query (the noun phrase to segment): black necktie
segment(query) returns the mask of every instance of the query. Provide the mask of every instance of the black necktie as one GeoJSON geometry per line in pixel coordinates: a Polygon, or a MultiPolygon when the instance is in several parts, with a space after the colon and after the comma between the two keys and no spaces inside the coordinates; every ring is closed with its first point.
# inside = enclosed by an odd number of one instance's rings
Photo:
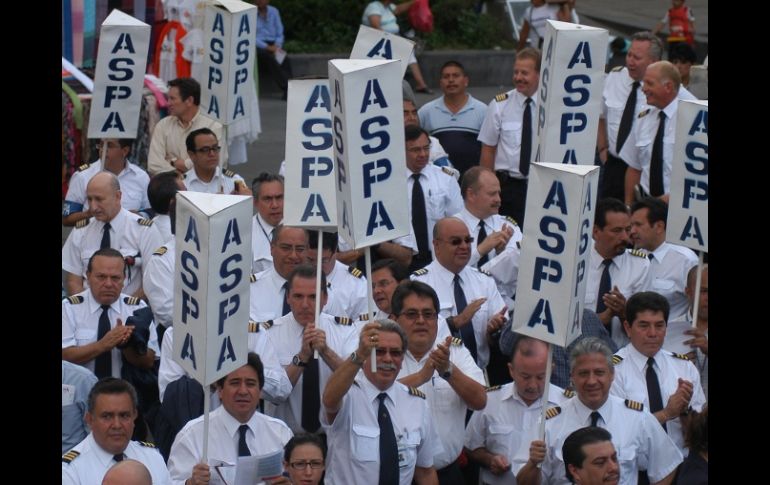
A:
{"type": "Polygon", "coordinates": [[[110,232],[111,226],[109,222],[104,224],[103,229],[103,234],[102,239],[100,245],[100,249],[109,248],[111,243],[110,236],[110,232]]]}
{"type": "MultiPolygon", "coordinates": [[[[479,220],[479,230],[477,240],[477,251],[480,244],[486,239],[487,235],[485,228],[484,220],[479,220]]],[[[489,261],[489,252],[482,257],[478,261],[477,267],[480,268],[489,261]]]]}
{"type": "MultiPolygon", "coordinates": [[[[108,350],[98,355],[95,359],[95,375],[100,379],[111,376],[112,374],[112,350],[108,350]]],[[[108,313],[110,306],[108,305],[101,305],[102,311],[98,321],[98,326],[97,341],[102,339],[110,330],[111,326],[108,313]]]]}
{"type": "Polygon", "coordinates": [[[528,97],[525,102],[525,108],[523,112],[522,123],[522,136],[520,148],[520,157],[519,170],[522,175],[528,175],[531,155],[532,143],[532,121],[531,106],[532,98],[528,97]]]}
{"type": "Polygon", "coordinates": [[[122,453],[118,453],[113,456],[113,458],[116,462],[120,462],[124,460],[125,459],[125,455],[122,453]]]}
{"type": "Polygon", "coordinates": [[[619,155],[623,145],[625,142],[631,130],[637,97],[637,92],[640,82],[638,81],[634,81],[625,106],[621,119],[618,131],[616,146],[616,153],[619,155]]]}
{"type": "Polygon", "coordinates": [[[380,462],[379,479],[379,485],[391,485],[399,483],[398,449],[393,425],[387,409],[385,405],[385,399],[388,395],[383,392],[377,396],[379,401],[378,412],[378,422],[380,430],[379,443],[380,462]]]}
{"type": "Polygon", "coordinates": [[[663,140],[664,136],[666,115],[662,110],[659,114],[659,120],[658,129],[653,143],[650,167],[650,195],[656,197],[664,194],[663,177],[663,140]]]}
{"type": "Polygon", "coordinates": [[[651,262],[654,258],[654,254],[653,253],[649,253],[648,256],[648,258],[651,262]]]}
{"type": "MultiPolygon", "coordinates": [[[[472,321],[464,325],[460,329],[460,334],[463,342],[475,361],[477,360],[477,345],[472,321]]],[[[459,274],[456,274],[453,280],[455,304],[458,316],[467,306],[467,300],[463,290],[460,284],[460,278],[459,274]]]]}
{"type": "Polygon", "coordinates": [[[590,415],[591,421],[591,425],[592,427],[596,427],[601,416],[599,412],[597,411],[593,411],[590,415]]]}
{"type": "Polygon", "coordinates": [[[288,302],[288,291],[289,293],[288,286],[288,282],[286,282],[282,285],[283,293],[283,299],[282,316],[284,316],[291,312],[291,309],[288,302]]]}
{"type": "Polygon", "coordinates": [[[301,425],[304,430],[311,433],[316,432],[320,426],[319,416],[320,406],[319,367],[319,359],[312,358],[307,364],[303,372],[302,397],[302,406],[301,425]]]}
{"type": "Polygon", "coordinates": [[[239,433],[238,450],[238,456],[251,456],[251,454],[246,441],[246,434],[249,428],[247,424],[241,424],[238,429],[239,433]]]}
{"type": "Polygon", "coordinates": [[[609,270],[613,259],[605,259],[602,263],[604,266],[601,276],[597,298],[596,313],[598,314],[603,312],[606,310],[606,306],[603,300],[603,295],[611,291],[611,279],[609,270]]]}
{"type": "MultiPolygon", "coordinates": [[[[649,401],[650,412],[654,414],[654,413],[663,409],[663,404],[658,377],[653,367],[655,362],[654,358],[650,357],[647,362],[646,379],[647,389],[649,401]]],[[[666,425],[664,422],[662,425],[664,429],[666,429],[666,425]]]]}
{"type": "Polygon", "coordinates": [[[420,257],[427,258],[430,262],[430,251],[428,237],[428,229],[426,209],[426,203],[424,193],[419,178],[420,174],[412,174],[413,181],[412,194],[412,223],[420,257]]]}

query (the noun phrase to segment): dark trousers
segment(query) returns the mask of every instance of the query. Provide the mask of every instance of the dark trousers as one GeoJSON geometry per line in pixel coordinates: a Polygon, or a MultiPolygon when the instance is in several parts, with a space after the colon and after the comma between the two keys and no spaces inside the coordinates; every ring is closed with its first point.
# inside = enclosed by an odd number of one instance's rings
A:
{"type": "Polygon", "coordinates": [[[512,217],[518,224],[523,229],[525,206],[526,208],[527,180],[514,178],[507,172],[501,170],[496,172],[501,188],[501,205],[499,211],[501,215],[512,217]]]}
{"type": "Polygon", "coordinates": [[[266,75],[273,79],[285,95],[287,93],[288,85],[288,81],[292,76],[290,60],[288,55],[284,60],[283,64],[279,64],[273,54],[266,49],[257,48],[258,66],[260,75],[266,75]]]}
{"type": "Polygon", "coordinates": [[[457,460],[443,468],[437,470],[438,481],[440,485],[465,485],[466,483],[457,460]]]}
{"type": "Polygon", "coordinates": [[[624,194],[625,192],[625,176],[628,166],[623,160],[608,153],[607,156],[607,161],[604,166],[603,183],[600,189],[601,198],[613,197],[621,201],[625,200],[624,194]]]}

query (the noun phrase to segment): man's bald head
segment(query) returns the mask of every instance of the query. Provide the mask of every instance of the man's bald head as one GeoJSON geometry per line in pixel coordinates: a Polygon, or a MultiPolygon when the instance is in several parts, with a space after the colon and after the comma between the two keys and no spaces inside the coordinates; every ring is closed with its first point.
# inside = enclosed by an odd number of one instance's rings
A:
{"type": "Polygon", "coordinates": [[[117,176],[110,172],[102,171],[93,176],[87,185],[86,194],[90,212],[96,219],[102,222],[110,222],[120,212],[121,206],[120,202],[121,196],[120,185],[117,176]]]}
{"type": "Polygon", "coordinates": [[[152,485],[152,477],[147,467],[138,461],[130,459],[125,459],[113,466],[108,470],[103,479],[102,485],[152,485]]]}

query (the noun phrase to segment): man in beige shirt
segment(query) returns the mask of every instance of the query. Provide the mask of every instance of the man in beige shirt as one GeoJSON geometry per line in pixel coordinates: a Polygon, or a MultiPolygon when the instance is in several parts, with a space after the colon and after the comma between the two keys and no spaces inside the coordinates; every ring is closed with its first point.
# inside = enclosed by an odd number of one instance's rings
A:
{"type": "Polygon", "coordinates": [[[226,140],[222,124],[200,112],[199,107],[201,90],[200,85],[194,78],[179,78],[169,81],[168,104],[169,115],[158,122],[152,134],[147,167],[150,175],[175,169],[183,173],[192,168],[193,164],[188,155],[185,143],[186,137],[191,131],[203,128],[210,128],[216,135],[217,139],[223,141],[220,156],[220,167],[224,168],[228,159],[226,140]]]}

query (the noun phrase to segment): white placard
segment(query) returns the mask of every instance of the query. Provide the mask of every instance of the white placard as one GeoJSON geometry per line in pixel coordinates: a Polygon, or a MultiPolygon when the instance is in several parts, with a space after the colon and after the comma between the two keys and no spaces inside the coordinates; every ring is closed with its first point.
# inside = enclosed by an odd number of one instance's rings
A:
{"type": "Polygon", "coordinates": [[[580,334],[586,283],[586,268],[589,258],[598,185],[599,166],[533,163],[530,171],[526,208],[527,216],[524,223],[513,324],[513,331],[565,347],[580,334]]]}
{"type": "Polygon", "coordinates": [[[408,62],[415,46],[414,42],[395,34],[389,33],[382,30],[372,28],[362,24],[359,29],[353,48],[350,55],[350,59],[382,59],[391,60],[393,59],[401,61],[401,77],[403,77],[408,66],[408,62]]]}
{"type": "Polygon", "coordinates": [[[594,165],[594,159],[599,118],[601,111],[604,70],[608,41],[608,32],[603,29],[568,23],[548,20],[541,65],[537,123],[537,144],[534,161],[539,162],[588,165],[594,165]]]}
{"type": "Polygon", "coordinates": [[[695,250],[708,252],[708,101],[689,101],[679,100],[676,130],[676,140],[673,153],[669,205],[667,224],[667,241],[688,247],[695,250]]]}
{"type": "Polygon", "coordinates": [[[137,133],[145,71],[151,31],[150,26],[118,10],[113,10],[101,25],[93,93],[88,128],[88,138],[135,138],[137,133]]]}
{"type": "Polygon", "coordinates": [[[206,386],[246,363],[249,309],[250,305],[249,278],[251,267],[251,232],[252,198],[248,196],[215,194],[179,191],[176,200],[176,248],[174,285],[174,333],[173,358],[195,379],[206,386]]]}
{"type": "Polygon", "coordinates": [[[253,73],[256,53],[255,48],[257,7],[237,0],[215,0],[205,8],[204,39],[206,53],[203,62],[204,79],[202,83],[200,108],[204,114],[226,125],[249,117],[251,105],[249,91],[255,89],[253,73]]]}
{"type": "Polygon", "coordinates": [[[398,61],[372,60],[329,60],[329,85],[331,98],[334,139],[334,151],[337,174],[336,180],[338,229],[344,240],[355,250],[410,234],[406,169],[401,76],[398,61]]]}
{"type": "Polygon", "coordinates": [[[291,194],[292,203],[284,205],[284,215],[283,224],[311,229],[337,228],[336,195],[332,126],[331,117],[331,102],[328,79],[316,80],[290,80],[288,86],[288,96],[285,147],[285,194],[291,194]]]}

